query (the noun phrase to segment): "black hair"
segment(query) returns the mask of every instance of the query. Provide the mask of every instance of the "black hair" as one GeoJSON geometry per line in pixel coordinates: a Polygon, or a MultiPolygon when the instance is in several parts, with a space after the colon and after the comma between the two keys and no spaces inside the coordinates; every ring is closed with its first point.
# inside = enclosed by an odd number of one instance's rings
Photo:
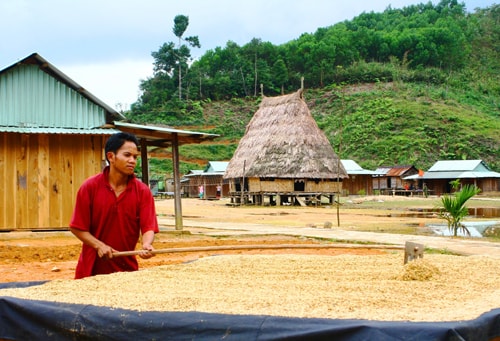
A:
{"type": "Polygon", "coordinates": [[[106,160],[109,162],[107,155],[108,152],[112,152],[116,154],[117,151],[123,146],[126,141],[132,142],[138,147],[139,147],[139,143],[135,135],[125,132],[119,132],[110,136],[105,145],[105,150],[106,160]]]}

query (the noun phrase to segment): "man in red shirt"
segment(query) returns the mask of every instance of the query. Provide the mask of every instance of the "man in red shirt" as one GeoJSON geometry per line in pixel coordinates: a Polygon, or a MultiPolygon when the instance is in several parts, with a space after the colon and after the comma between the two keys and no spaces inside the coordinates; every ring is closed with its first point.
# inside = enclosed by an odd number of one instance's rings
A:
{"type": "Polygon", "coordinates": [[[142,248],[143,252],[139,256],[145,259],[152,257],[154,235],[159,231],[153,196],[149,187],[135,177],[134,171],[139,153],[137,139],[134,135],[122,132],[112,135],[105,144],[105,155],[109,165],[105,167],[102,173],[92,176],[83,183],[78,192],[74,211],[69,225],[72,233],[83,242],[82,249],[76,269],[75,278],[79,279],[84,277],[121,271],[133,271],[138,270],[138,264],[135,256],[113,257],[113,252],[134,250],[141,236],[142,248]]]}

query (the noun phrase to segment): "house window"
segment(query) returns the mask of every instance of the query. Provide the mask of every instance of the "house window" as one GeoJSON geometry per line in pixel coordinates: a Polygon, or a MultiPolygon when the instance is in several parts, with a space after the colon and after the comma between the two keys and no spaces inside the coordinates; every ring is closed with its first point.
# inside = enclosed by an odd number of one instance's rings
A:
{"type": "Polygon", "coordinates": [[[295,180],[294,183],[294,191],[305,191],[305,180],[295,180]]]}

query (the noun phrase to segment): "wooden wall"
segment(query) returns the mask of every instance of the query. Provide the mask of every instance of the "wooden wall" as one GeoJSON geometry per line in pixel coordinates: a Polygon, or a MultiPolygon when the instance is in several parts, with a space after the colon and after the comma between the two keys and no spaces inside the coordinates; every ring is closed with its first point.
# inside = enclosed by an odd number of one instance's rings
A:
{"type": "Polygon", "coordinates": [[[223,179],[223,174],[219,175],[204,176],[202,175],[189,177],[189,181],[188,184],[183,184],[182,186],[184,193],[187,197],[199,197],[199,186],[204,186],[204,198],[211,198],[216,197],[217,191],[217,186],[221,186],[222,193],[221,194],[222,197],[227,196],[229,192],[229,183],[223,179]]]}
{"type": "MultiPolygon", "coordinates": [[[[267,192],[282,193],[301,192],[294,190],[294,179],[285,179],[279,178],[272,181],[263,181],[258,178],[249,178],[245,180],[248,181],[248,192],[267,192]]],[[[304,186],[304,192],[315,192],[319,193],[323,192],[326,193],[337,192],[342,189],[342,182],[330,181],[325,180],[316,182],[312,180],[306,180],[304,186]]]]}
{"type": "MultiPolygon", "coordinates": [[[[481,189],[480,195],[486,195],[500,191],[500,179],[494,178],[482,178],[472,179],[459,179],[462,186],[466,184],[475,185],[481,189]]],[[[450,193],[452,190],[450,183],[453,179],[427,179],[426,183],[429,189],[432,190],[432,194],[440,196],[440,195],[450,193]]]]}
{"type": "Polygon", "coordinates": [[[364,195],[373,195],[373,179],[371,175],[362,174],[360,175],[349,175],[349,179],[343,179],[342,184],[342,193],[345,195],[359,195],[360,192],[365,194],[364,195]]]}
{"type": "Polygon", "coordinates": [[[308,180],[305,184],[305,192],[316,192],[320,193],[323,192],[327,193],[340,192],[342,189],[342,182],[333,181],[329,181],[325,180],[317,182],[308,180]]]}
{"type": "Polygon", "coordinates": [[[102,135],[56,134],[38,134],[0,133],[0,177],[3,190],[0,194],[0,229],[4,230],[27,229],[42,229],[67,228],[73,209],[78,188],[85,179],[101,171],[104,164],[104,143],[109,136],[102,135]]]}

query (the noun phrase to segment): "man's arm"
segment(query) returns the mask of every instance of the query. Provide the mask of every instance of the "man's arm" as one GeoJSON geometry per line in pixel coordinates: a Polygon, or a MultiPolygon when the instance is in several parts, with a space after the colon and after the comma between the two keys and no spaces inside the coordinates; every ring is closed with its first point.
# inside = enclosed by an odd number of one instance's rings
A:
{"type": "MultiPolygon", "coordinates": [[[[146,251],[153,251],[154,249],[152,244],[153,244],[155,232],[153,230],[149,230],[142,235],[142,249],[146,251]]],[[[144,259],[152,258],[155,255],[149,252],[145,252],[139,255],[139,256],[144,259]]]]}
{"type": "Polygon", "coordinates": [[[85,244],[93,248],[97,253],[100,258],[112,258],[114,250],[112,248],[96,238],[88,231],[84,231],[70,227],[70,231],[81,241],[85,244]]]}

